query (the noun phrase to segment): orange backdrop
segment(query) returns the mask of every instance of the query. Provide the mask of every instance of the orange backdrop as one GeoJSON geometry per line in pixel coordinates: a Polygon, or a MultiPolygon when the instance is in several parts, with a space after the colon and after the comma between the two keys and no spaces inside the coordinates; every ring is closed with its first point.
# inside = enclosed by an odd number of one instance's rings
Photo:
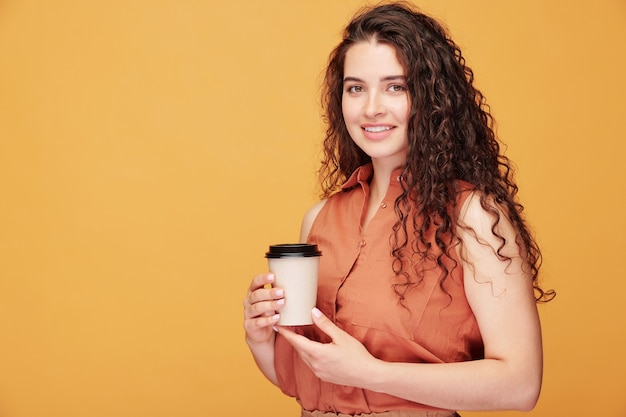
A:
{"type": "MultiPolygon", "coordinates": [[[[297,240],[301,215],[316,199],[315,177],[322,129],[318,104],[320,74],[342,26],[363,2],[356,0],[279,1],[106,0],[0,1],[0,416],[9,417],[297,416],[298,406],[261,378],[243,342],[241,303],[251,276],[267,269],[262,255],[269,244],[297,240]]],[[[418,5],[446,23],[476,72],[477,82],[491,104],[510,157],[517,163],[521,195],[545,255],[544,284],[559,290],[557,300],[539,308],[545,329],[545,389],[533,416],[626,416],[625,304],[626,282],[621,264],[625,245],[626,62],[626,3],[622,0],[497,2],[486,0],[423,0],[418,5]]],[[[464,413],[464,415],[502,417],[518,413],[464,413]]]]}

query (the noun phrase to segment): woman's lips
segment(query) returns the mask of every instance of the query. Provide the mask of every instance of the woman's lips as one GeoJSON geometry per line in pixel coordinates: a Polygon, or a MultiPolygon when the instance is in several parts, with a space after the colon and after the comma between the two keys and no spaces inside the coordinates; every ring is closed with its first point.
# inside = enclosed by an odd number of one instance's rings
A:
{"type": "Polygon", "coordinates": [[[380,140],[386,138],[391,132],[395,127],[391,125],[364,125],[362,127],[365,137],[371,140],[380,140]]]}

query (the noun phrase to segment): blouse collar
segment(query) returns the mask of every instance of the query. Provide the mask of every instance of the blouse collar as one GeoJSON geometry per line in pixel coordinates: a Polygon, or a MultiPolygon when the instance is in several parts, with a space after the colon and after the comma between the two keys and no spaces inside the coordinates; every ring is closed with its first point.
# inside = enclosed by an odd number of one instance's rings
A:
{"type": "MultiPolygon", "coordinates": [[[[369,183],[373,175],[374,171],[372,163],[371,162],[361,166],[356,169],[348,179],[341,187],[342,190],[347,190],[359,184],[369,183]]],[[[400,181],[403,168],[398,168],[394,170],[390,180],[390,184],[399,183],[400,181]]]]}

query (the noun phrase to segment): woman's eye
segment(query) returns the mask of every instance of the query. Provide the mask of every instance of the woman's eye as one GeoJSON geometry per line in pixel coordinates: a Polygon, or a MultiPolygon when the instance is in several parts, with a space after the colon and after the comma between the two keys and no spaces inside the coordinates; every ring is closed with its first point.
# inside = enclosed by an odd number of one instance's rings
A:
{"type": "Polygon", "coordinates": [[[352,86],[348,87],[347,91],[350,93],[358,93],[363,91],[363,89],[361,86],[355,85],[356,86],[352,86]]]}
{"type": "Polygon", "coordinates": [[[406,87],[402,85],[392,85],[389,87],[389,91],[394,92],[401,92],[406,90],[406,87]]]}

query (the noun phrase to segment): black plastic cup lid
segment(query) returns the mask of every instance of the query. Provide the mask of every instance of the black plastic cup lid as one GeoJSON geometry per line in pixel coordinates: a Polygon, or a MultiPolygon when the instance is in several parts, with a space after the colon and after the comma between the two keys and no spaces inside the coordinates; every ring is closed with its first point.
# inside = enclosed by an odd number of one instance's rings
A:
{"type": "Polygon", "coordinates": [[[278,244],[276,245],[271,245],[265,255],[266,258],[300,257],[312,257],[321,256],[321,252],[318,250],[317,245],[313,244],[278,244]]]}

